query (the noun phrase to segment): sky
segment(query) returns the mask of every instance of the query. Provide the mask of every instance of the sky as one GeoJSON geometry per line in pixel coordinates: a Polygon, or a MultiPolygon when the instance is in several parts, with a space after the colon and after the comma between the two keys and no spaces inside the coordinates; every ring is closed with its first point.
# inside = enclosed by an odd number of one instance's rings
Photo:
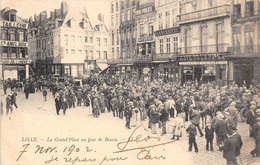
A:
{"type": "MultiPolygon", "coordinates": [[[[42,11],[46,10],[49,18],[50,14],[50,11],[52,11],[55,9],[59,9],[60,5],[63,0],[1,0],[0,3],[1,9],[2,9],[8,6],[9,7],[17,10],[17,15],[25,19],[29,19],[30,16],[34,16],[34,13],[38,14],[42,11]]],[[[109,27],[109,4],[110,0],[66,0],[69,6],[69,8],[74,8],[81,10],[86,9],[91,20],[96,19],[98,14],[98,13],[102,13],[104,16],[105,22],[107,27],[109,27]]]]}

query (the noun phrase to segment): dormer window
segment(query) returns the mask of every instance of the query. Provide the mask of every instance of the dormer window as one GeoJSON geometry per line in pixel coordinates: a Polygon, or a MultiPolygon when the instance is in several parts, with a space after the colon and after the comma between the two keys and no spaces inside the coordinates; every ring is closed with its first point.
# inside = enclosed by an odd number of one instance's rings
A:
{"type": "Polygon", "coordinates": [[[67,22],[68,27],[71,27],[71,21],[70,20],[68,21],[67,22]]]}
{"type": "Polygon", "coordinates": [[[10,14],[9,20],[13,22],[16,22],[16,14],[10,14]]]}

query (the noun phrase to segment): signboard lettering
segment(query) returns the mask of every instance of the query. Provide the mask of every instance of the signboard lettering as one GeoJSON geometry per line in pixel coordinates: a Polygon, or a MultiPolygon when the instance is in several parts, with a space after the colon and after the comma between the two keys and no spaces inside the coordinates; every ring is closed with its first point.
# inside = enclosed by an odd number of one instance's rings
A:
{"type": "Polygon", "coordinates": [[[227,64],[227,61],[197,61],[195,62],[179,62],[179,65],[210,65],[223,64],[227,64]]]}
{"type": "Polygon", "coordinates": [[[153,7],[155,6],[151,6],[137,10],[136,11],[135,15],[140,15],[148,13],[153,12],[155,8],[153,7]]]}
{"type": "Polygon", "coordinates": [[[0,64],[29,64],[33,61],[31,60],[26,60],[28,59],[23,60],[19,59],[20,60],[16,59],[1,59],[0,64]]]}
{"type": "Polygon", "coordinates": [[[28,24],[24,23],[13,22],[7,21],[1,21],[0,24],[1,27],[11,27],[24,29],[28,29],[28,24]]]}
{"type": "Polygon", "coordinates": [[[28,47],[28,42],[26,42],[12,41],[0,40],[0,46],[4,46],[15,47],[28,47]]]}
{"type": "Polygon", "coordinates": [[[155,31],[155,36],[160,36],[167,35],[171,34],[180,33],[180,27],[173,27],[175,28],[166,29],[155,31]]]}

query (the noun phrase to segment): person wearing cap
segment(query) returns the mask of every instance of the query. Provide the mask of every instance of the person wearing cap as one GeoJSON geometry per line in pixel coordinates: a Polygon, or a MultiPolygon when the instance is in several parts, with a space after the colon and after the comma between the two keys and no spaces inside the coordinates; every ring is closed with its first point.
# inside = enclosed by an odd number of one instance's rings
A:
{"type": "Polygon", "coordinates": [[[83,98],[83,94],[82,90],[78,90],[75,94],[77,99],[77,106],[81,106],[81,103],[83,98]]]}
{"type": "Polygon", "coordinates": [[[26,83],[24,88],[24,92],[27,100],[29,97],[29,89],[30,91],[28,84],[26,83]]]}
{"type": "Polygon", "coordinates": [[[205,128],[205,132],[206,144],[206,149],[208,152],[209,148],[209,144],[210,146],[210,150],[213,151],[213,145],[214,133],[214,129],[211,125],[211,122],[209,121],[208,120],[207,125],[205,128]]]}
{"type": "Polygon", "coordinates": [[[156,124],[159,123],[159,112],[158,108],[154,105],[151,105],[150,110],[150,121],[153,135],[154,134],[155,134],[157,133],[156,128],[156,124]]]}
{"type": "Polygon", "coordinates": [[[219,151],[222,151],[223,143],[227,137],[227,124],[225,120],[224,121],[224,116],[223,114],[219,114],[218,116],[218,120],[216,121],[215,130],[217,137],[217,144],[219,148],[219,151]]]}
{"type": "Polygon", "coordinates": [[[99,105],[98,95],[97,94],[94,96],[92,108],[93,112],[93,116],[94,118],[98,118],[99,117],[100,103],[99,105]]]}
{"type": "Polygon", "coordinates": [[[16,101],[17,93],[13,90],[12,92],[11,90],[11,95],[12,103],[17,109],[18,107],[16,103],[16,101]]]}
{"type": "Polygon", "coordinates": [[[111,111],[112,109],[113,115],[114,117],[118,117],[118,100],[116,95],[114,95],[114,96],[110,102],[111,106],[111,111]]]}
{"type": "Polygon", "coordinates": [[[118,104],[119,118],[122,119],[123,119],[123,110],[125,106],[125,101],[122,95],[121,94],[118,98],[118,104]]]}
{"type": "Polygon", "coordinates": [[[227,165],[238,165],[237,160],[236,158],[240,155],[240,151],[243,144],[242,141],[241,136],[235,131],[236,129],[237,128],[233,127],[227,131],[227,137],[229,137],[225,140],[223,150],[223,159],[224,157],[227,161],[227,165]]]}
{"type": "Polygon", "coordinates": [[[160,111],[160,120],[162,123],[162,132],[161,136],[164,136],[162,135],[166,134],[166,124],[169,119],[169,114],[166,108],[165,107],[165,103],[164,105],[163,104],[159,105],[160,109],[159,107],[160,111]]]}

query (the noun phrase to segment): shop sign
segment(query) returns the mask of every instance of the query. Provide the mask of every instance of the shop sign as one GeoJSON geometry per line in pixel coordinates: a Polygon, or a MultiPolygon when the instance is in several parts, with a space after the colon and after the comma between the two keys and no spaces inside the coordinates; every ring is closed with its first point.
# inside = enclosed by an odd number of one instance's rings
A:
{"type": "Polygon", "coordinates": [[[17,28],[28,29],[28,24],[24,23],[13,22],[9,21],[0,21],[0,26],[3,27],[12,27],[17,28]]]}
{"type": "Polygon", "coordinates": [[[150,7],[141,8],[143,9],[136,10],[135,14],[136,16],[148,13],[153,12],[155,8],[154,6],[148,6],[150,7]]]}
{"type": "Polygon", "coordinates": [[[1,59],[0,64],[29,64],[33,61],[31,60],[24,60],[18,59],[20,60],[11,59],[7,60],[3,59],[1,59]]]}
{"type": "Polygon", "coordinates": [[[160,36],[167,35],[171,34],[180,33],[180,27],[172,27],[174,28],[160,30],[156,31],[155,32],[155,36],[160,36]]]}
{"type": "Polygon", "coordinates": [[[217,65],[223,64],[227,64],[227,61],[195,61],[193,62],[179,62],[179,65],[214,65],[219,64],[217,65]]]}
{"type": "Polygon", "coordinates": [[[11,41],[1,40],[0,40],[0,44],[1,46],[16,47],[28,47],[28,42],[11,41]]]}

